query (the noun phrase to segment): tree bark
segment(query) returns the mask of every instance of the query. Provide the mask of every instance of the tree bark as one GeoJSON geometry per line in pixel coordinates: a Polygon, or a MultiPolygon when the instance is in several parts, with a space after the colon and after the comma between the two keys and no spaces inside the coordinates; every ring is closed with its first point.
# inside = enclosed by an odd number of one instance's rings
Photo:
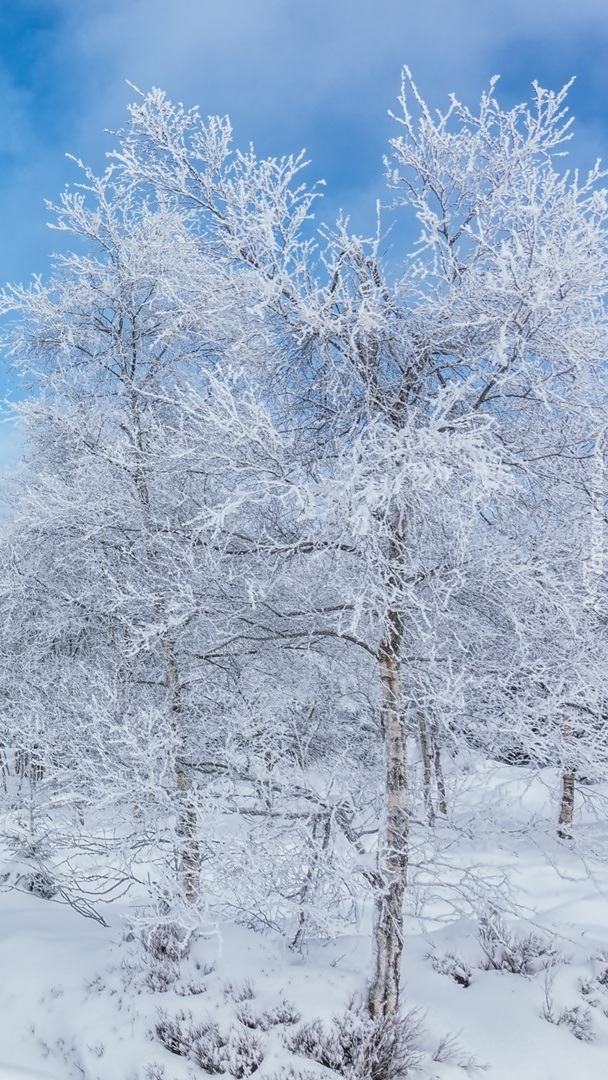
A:
{"type": "Polygon", "coordinates": [[[182,723],[179,677],[175,659],[173,643],[165,639],[166,665],[165,681],[171,696],[170,706],[174,731],[176,735],[178,746],[175,763],[175,779],[177,795],[177,821],[176,832],[179,839],[178,862],[178,870],[185,900],[191,905],[195,905],[199,899],[200,887],[200,854],[196,838],[197,824],[197,814],[192,802],[192,787],[190,770],[186,759],[182,723]]]}
{"type": "Polygon", "coordinates": [[[431,755],[429,743],[429,737],[424,713],[421,710],[418,715],[419,727],[419,738],[423,768],[423,795],[424,803],[428,824],[432,826],[435,820],[435,813],[433,805],[431,789],[432,777],[432,770],[431,755]]]}
{"type": "Polygon", "coordinates": [[[562,775],[562,791],[558,821],[558,835],[560,839],[567,840],[572,839],[572,826],[574,806],[575,780],[574,772],[569,771],[564,771],[562,775]]]}
{"type": "Polygon", "coordinates": [[[436,733],[436,724],[433,720],[431,727],[431,742],[433,750],[433,757],[438,797],[438,812],[445,817],[447,816],[447,800],[445,784],[441,762],[440,749],[436,733]]]}
{"type": "Polygon", "coordinates": [[[376,872],[374,876],[374,927],[373,931],[374,969],[368,993],[368,1010],[373,1019],[393,1019],[399,1007],[400,971],[403,943],[403,904],[407,870],[409,818],[406,735],[402,705],[400,657],[403,626],[400,614],[393,609],[388,611],[385,632],[378,654],[383,699],[381,717],[385,756],[384,818],[380,832],[376,872]]]}

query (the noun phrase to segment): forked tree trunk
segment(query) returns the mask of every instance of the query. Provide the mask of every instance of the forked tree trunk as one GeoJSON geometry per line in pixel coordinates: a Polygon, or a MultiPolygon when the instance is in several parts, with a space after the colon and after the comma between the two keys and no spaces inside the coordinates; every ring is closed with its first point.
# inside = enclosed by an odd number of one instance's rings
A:
{"type": "Polygon", "coordinates": [[[572,839],[572,827],[574,807],[575,781],[574,773],[570,771],[564,771],[562,775],[562,790],[559,814],[558,819],[558,835],[560,839],[568,840],[572,839]]]}
{"type": "Polygon", "coordinates": [[[368,993],[368,1010],[373,1019],[390,1019],[395,1016],[399,1007],[400,970],[403,946],[403,904],[407,870],[409,817],[406,734],[402,706],[400,656],[403,628],[400,614],[395,610],[389,610],[387,617],[386,631],[378,652],[382,692],[382,726],[385,762],[384,817],[380,832],[376,872],[374,876],[374,924],[373,933],[374,969],[368,993]]]}

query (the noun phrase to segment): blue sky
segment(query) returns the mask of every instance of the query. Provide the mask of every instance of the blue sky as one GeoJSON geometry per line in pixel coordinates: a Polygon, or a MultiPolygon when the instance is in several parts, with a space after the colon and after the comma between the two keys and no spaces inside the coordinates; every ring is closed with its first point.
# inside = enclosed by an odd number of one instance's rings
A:
{"type": "Polygon", "coordinates": [[[65,155],[69,151],[100,169],[111,141],[103,129],[121,126],[131,94],[126,79],[145,89],[157,84],[183,103],[200,105],[203,113],[230,112],[239,142],[253,141],[261,153],[283,153],[306,146],[313,161],[311,172],[328,180],[327,213],[332,217],[340,207],[351,210],[354,227],[369,228],[373,204],[382,180],[381,157],[393,128],[387,114],[398,93],[401,66],[407,62],[423,92],[433,105],[442,105],[451,90],[473,104],[493,73],[501,74],[500,95],[506,104],[527,98],[533,78],[555,88],[576,74],[571,103],[578,124],[573,159],[586,165],[597,155],[608,157],[608,4],[601,0],[505,0],[359,0],[173,0],[2,0],[0,7],[0,103],[2,111],[0,154],[0,280],[28,280],[32,273],[45,273],[57,237],[46,229],[45,197],[53,199],[77,174],[65,155]]]}
{"type": "MultiPolygon", "coordinates": [[[[200,106],[203,113],[230,113],[238,143],[254,142],[259,153],[279,155],[306,147],[313,162],[309,178],[326,178],[325,216],[332,219],[341,208],[350,212],[353,229],[372,230],[375,200],[382,192],[382,156],[394,127],[386,112],[397,100],[402,64],[408,64],[425,97],[433,106],[443,106],[451,90],[473,105],[493,74],[501,74],[499,94],[506,105],[527,98],[533,78],[555,89],[577,75],[570,102],[577,121],[572,161],[585,167],[598,156],[608,157],[608,0],[359,0],[111,0],[0,0],[0,281],[26,281],[49,270],[49,256],[62,238],[48,230],[45,203],[78,177],[69,152],[101,171],[112,140],[103,130],[122,126],[132,94],[126,79],[144,89],[160,85],[172,98],[200,106]]],[[[0,468],[19,452],[13,429],[0,423],[0,468]]],[[[0,368],[0,396],[10,388],[0,368]]]]}
{"type": "MultiPolygon", "coordinates": [[[[386,111],[396,103],[402,65],[408,63],[423,94],[433,106],[443,106],[451,90],[473,105],[493,74],[500,73],[499,95],[506,105],[527,98],[533,78],[555,89],[577,75],[570,102],[577,121],[572,162],[586,167],[598,156],[608,158],[608,2],[602,0],[418,0],[238,0],[0,0],[0,282],[29,280],[34,273],[48,274],[49,256],[61,239],[46,228],[45,198],[55,199],[65,184],[78,179],[75,167],[64,156],[70,152],[100,170],[112,141],[103,131],[122,126],[131,94],[126,79],[145,90],[156,84],[187,105],[198,104],[203,113],[230,113],[238,142],[254,142],[259,153],[278,155],[306,147],[313,162],[309,177],[328,180],[324,215],[332,219],[341,208],[350,211],[353,229],[372,229],[375,198],[382,193],[382,156],[394,127],[386,111]]],[[[18,452],[14,433],[0,423],[0,467],[18,452]]],[[[0,391],[8,384],[0,371],[0,391]]]]}

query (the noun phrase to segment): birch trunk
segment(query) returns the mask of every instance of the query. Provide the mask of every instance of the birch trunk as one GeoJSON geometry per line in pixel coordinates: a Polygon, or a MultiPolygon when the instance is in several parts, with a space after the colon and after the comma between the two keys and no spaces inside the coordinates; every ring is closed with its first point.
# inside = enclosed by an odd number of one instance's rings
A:
{"type": "Polygon", "coordinates": [[[572,839],[572,826],[574,806],[575,780],[574,772],[564,771],[562,775],[562,790],[559,815],[558,820],[558,835],[560,839],[568,840],[572,839]]]}
{"type": "Polygon", "coordinates": [[[562,719],[561,726],[562,743],[566,762],[563,767],[562,776],[562,786],[560,806],[558,818],[558,838],[565,840],[572,840],[572,826],[574,807],[575,783],[575,773],[568,759],[572,752],[572,729],[567,716],[562,719]]]}
{"type": "Polygon", "coordinates": [[[445,784],[441,762],[440,749],[436,734],[436,725],[434,721],[431,726],[431,741],[433,749],[433,757],[437,789],[438,797],[438,812],[445,817],[447,816],[447,800],[445,784]]]}
{"type": "Polygon", "coordinates": [[[399,1007],[400,970],[403,945],[403,903],[406,879],[408,848],[409,819],[406,736],[402,705],[400,659],[403,626],[400,615],[395,609],[388,611],[385,634],[378,653],[382,692],[382,728],[384,739],[385,765],[384,818],[379,839],[376,873],[374,877],[375,892],[373,941],[374,953],[374,970],[368,993],[368,1009],[372,1018],[389,1020],[395,1016],[399,1007]]]}
{"type": "Polygon", "coordinates": [[[419,711],[419,738],[423,768],[423,794],[424,804],[429,825],[433,826],[435,819],[435,813],[433,805],[431,788],[432,778],[432,772],[431,755],[426,720],[423,712],[419,711]]]}
{"type": "Polygon", "coordinates": [[[178,872],[187,904],[195,905],[198,901],[200,889],[200,861],[198,844],[196,839],[197,823],[197,814],[192,802],[190,770],[186,759],[182,727],[181,704],[179,677],[172,642],[165,640],[163,644],[167,655],[165,681],[171,696],[171,710],[173,726],[178,743],[175,765],[175,780],[177,795],[177,822],[176,831],[180,842],[177,855],[178,861],[178,872]]]}
{"type": "MultiPolygon", "coordinates": [[[[168,636],[161,640],[161,646],[165,659],[164,683],[168,690],[172,724],[178,747],[175,762],[175,779],[177,810],[176,832],[179,840],[179,849],[177,853],[178,872],[185,900],[189,904],[194,905],[198,902],[200,887],[200,854],[196,838],[197,824],[197,814],[192,803],[190,771],[185,753],[179,673],[176,664],[174,643],[168,636]]],[[[132,388],[129,401],[132,425],[132,434],[135,463],[133,470],[133,479],[144,515],[148,516],[150,508],[150,497],[145,468],[145,449],[140,414],[138,393],[132,388]]],[[[138,364],[138,345],[133,323],[128,364],[124,369],[124,375],[130,381],[134,380],[138,364]]]]}

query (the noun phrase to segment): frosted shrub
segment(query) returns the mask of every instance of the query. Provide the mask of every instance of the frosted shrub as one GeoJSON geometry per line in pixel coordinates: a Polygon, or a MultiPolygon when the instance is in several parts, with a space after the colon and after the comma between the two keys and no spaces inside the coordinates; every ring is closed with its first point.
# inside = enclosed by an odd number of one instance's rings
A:
{"type": "Polygon", "coordinates": [[[186,1013],[182,1011],[172,1017],[161,1011],[157,1022],[154,1031],[158,1039],[169,1052],[178,1056],[187,1057],[190,1047],[188,1020],[186,1013]]]}
{"type": "Polygon", "coordinates": [[[420,1063],[422,1056],[419,1046],[421,1031],[419,1014],[414,1011],[391,1020],[373,1020],[361,1009],[351,1004],[343,1014],[334,1017],[332,1025],[327,1029],[319,1018],[304,1024],[285,1037],[285,1044],[292,1052],[311,1059],[349,1080],[401,1080],[420,1063]]]}
{"type": "Polygon", "coordinates": [[[259,1037],[248,1029],[234,1028],[227,1034],[221,1031],[217,1023],[209,1020],[194,1024],[192,1014],[181,1011],[171,1018],[164,1012],[159,1013],[159,1019],[153,1032],[169,1052],[191,1060],[209,1075],[220,1075],[226,1073],[238,1080],[251,1076],[259,1068],[264,1056],[259,1037]]]}
{"type": "Polygon", "coordinates": [[[229,998],[236,1003],[240,1003],[253,1000],[255,996],[255,989],[251,980],[247,979],[240,985],[237,984],[227,983],[224,989],[224,993],[225,997],[229,998]]]}
{"type": "Polygon", "coordinates": [[[187,955],[190,942],[188,933],[176,923],[160,923],[141,930],[140,939],[146,954],[157,960],[167,960],[176,964],[187,955]]]}
{"type": "Polygon", "coordinates": [[[144,1080],[166,1080],[166,1074],[163,1064],[153,1063],[146,1066],[144,1074],[144,1080]]]}
{"type": "Polygon", "coordinates": [[[271,1009],[259,1013],[255,1013],[248,1001],[240,1003],[236,1010],[236,1014],[241,1023],[246,1027],[253,1030],[258,1029],[266,1031],[275,1026],[282,1025],[290,1025],[298,1023],[301,1018],[300,1014],[292,1003],[284,999],[278,1005],[271,1009]]]}
{"type": "Polygon", "coordinates": [[[200,1067],[210,1074],[219,1074],[225,1071],[228,1038],[222,1035],[217,1024],[213,1022],[200,1024],[196,1029],[190,1031],[189,1054],[200,1067]]]}
{"type": "Polygon", "coordinates": [[[171,923],[158,923],[142,928],[139,935],[143,951],[143,964],[144,970],[143,983],[146,989],[154,993],[164,993],[174,988],[179,979],[181,962],[187,955],[189,949],[190,937],[187,931],[177,924],[171,923]]]}
{"type": "Polygon", "coordinates": [[[175,993],[182,997],[197,996],[206,993],[207,987],[205,983],[197,981],[189,981],[184,984],[174,987],[175,993]]]}
{"type": "Polygon", "coordinates": [[[556,1024],[568,1027],[574,1037],[583,1042],[593,1042],[595,1037],[592,1027],[592,1019],[590,1010],[586,1007],[574,1006],[561,1011],[557,1019],[556,1024]]]}
{"type": "MultiPolygon", "coordinates": [[[[240,1030],[234,1027],[228,1036],[223,1055],[223,1069],[238,1080],[248,1077],[257,1071],[264,1057],[260,1038],[248,1030],[240,1030]]],[[[205,1069],[204,1061],[197,1061],[205,1069]]]]}
{"type": "Polygon", "coordinates": [[[559,955],[554,945],[539,935],[534,933],[521,937],[509,929],[497,912],[493,911],[480,920],[479,941],[486,958],[482,966],[486,970],[501,970],[520,975],[532,975],[555,964],[559,955]]]}
{"type": "Polygon", "coordinates": [[[472,972],[469,964],[460,957],[450,952],[438,957],[435,953],[430,955],[431,964],[433,968],[437,973],[447,975],[460,985],[466,988],[470,986],[472,981],[472,972]]]}
{"type": "Polygon", "coordinates": [[[144,984],[147,989],[154,993],[164,993],[173,988],[179,976],[179,967],[174,963],[167,961],[154,961],[145,973],[144,978],[144,984]]]}
{"type": "Polygon", "coordinates": [[[594,1041],[595,1037],[592,1027],[592,1016],[589,1008],[578,1005],[562,1009],[558,1014],[553,1011],[553,1004],[548,994],[547,995],[542,1014],[547,1021],[557,1026],[564,1026],[568,1028],[574,1037],[580,1041],[589,1043],[594,1041]]]}

